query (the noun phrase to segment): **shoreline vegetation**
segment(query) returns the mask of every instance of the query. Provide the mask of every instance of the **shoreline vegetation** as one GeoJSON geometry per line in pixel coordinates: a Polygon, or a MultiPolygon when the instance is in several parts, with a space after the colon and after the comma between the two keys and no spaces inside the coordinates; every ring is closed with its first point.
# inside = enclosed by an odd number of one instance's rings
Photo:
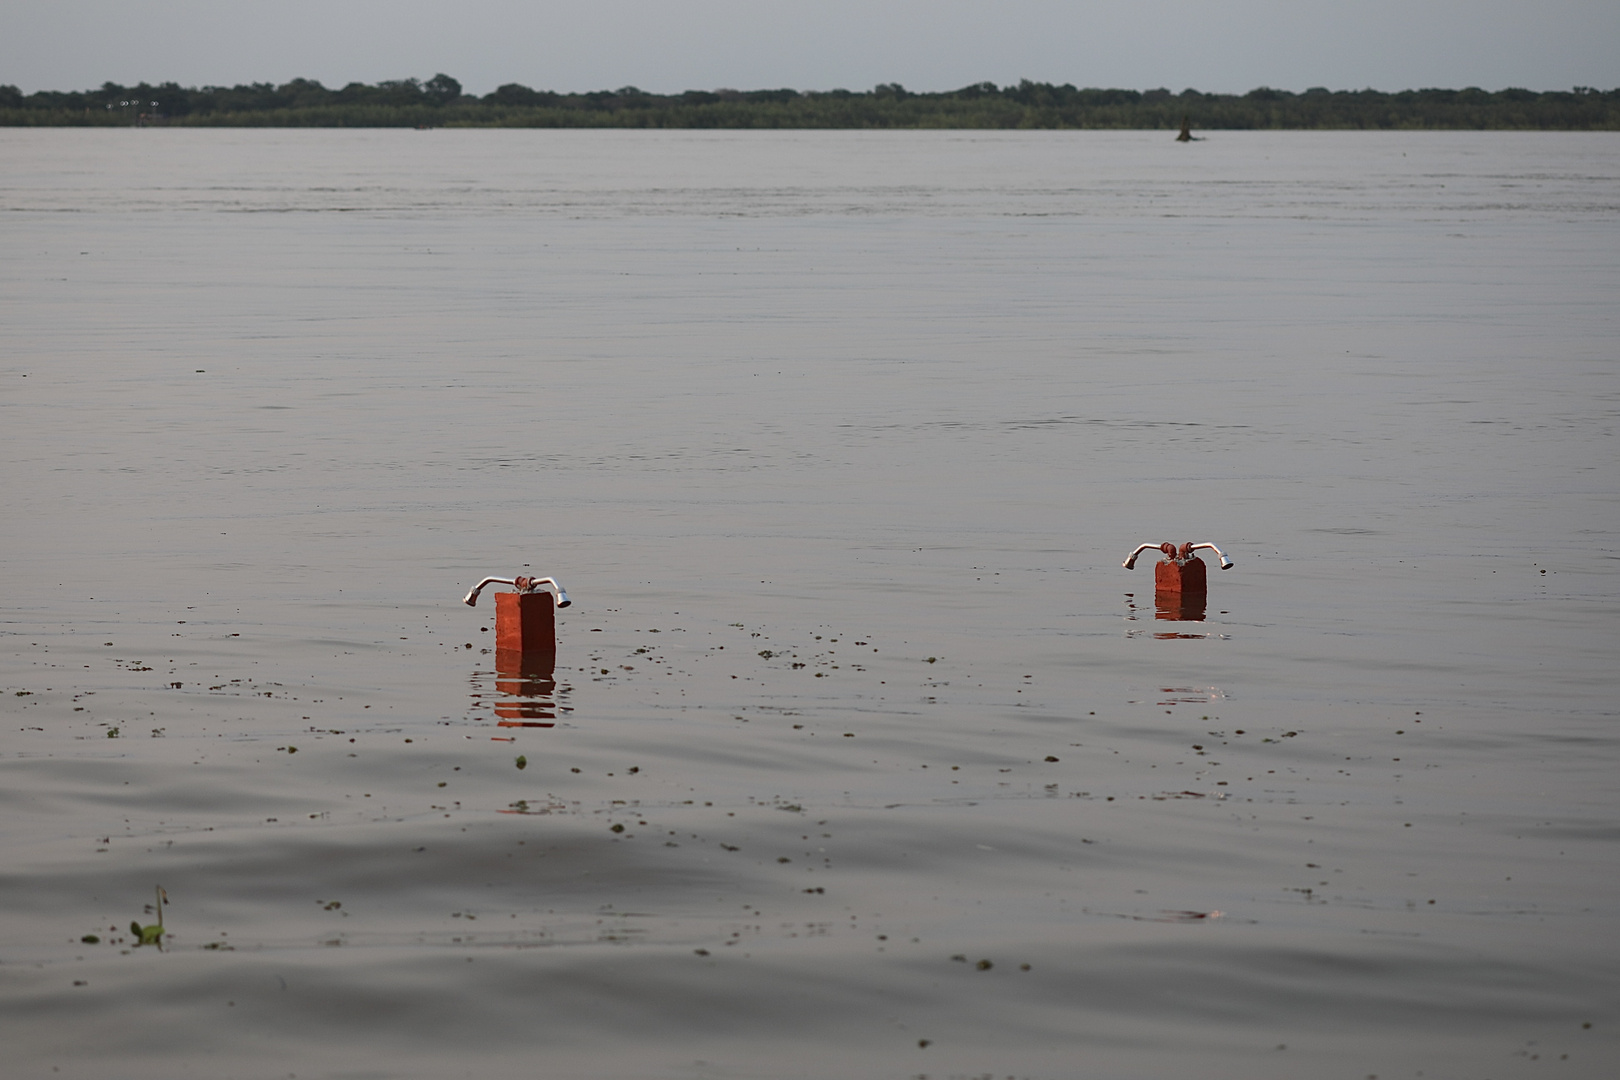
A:
{"type": "Polygon", "coordinates": [[[1003,87],[987,82],[939,93],[913,93],[897,83],[881,84],[869,91],[724,90],[655,94],[630,86],[610,91],[559,93],[509,83],[482,97],[463,93],[458,80],[441,73],[423,82],[413,78],[329,89],[312,79],[188,89],[172,83],[125,86],[109,82],[94,91],[22,93],[16,86],[0,85],[0,126],[438,127],[762,129],[1115,129],[1179,130],[1186,123],[1203,130],[1620,130],[1620,91],[1580,87],[1567,91],[1449,89],[1333,91],[1318,87],[1299,93],[1262,87],[1241,95],[1155,90],[1087,89],[1027,81],[1003,87]]]}

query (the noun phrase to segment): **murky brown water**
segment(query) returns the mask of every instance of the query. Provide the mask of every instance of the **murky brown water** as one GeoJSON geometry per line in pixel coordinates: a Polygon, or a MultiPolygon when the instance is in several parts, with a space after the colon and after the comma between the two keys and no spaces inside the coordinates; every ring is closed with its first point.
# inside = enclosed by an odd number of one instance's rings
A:
{"type": "Polygon", "coordinates": [[[0,1038],[16,1075],[108,1077],[1603,1077],[1620,1051],[1616,662],[1620,145],[1612,135],[1224,134],[1184,147],[1160,133],[999,134],[97,131],[0,131],[0,449],[5,454],[0,621],[0,1038]],[[569,588],[555,668],[496,672],[490,605],[458,602],[481,576],[552,573],[569,588]],[[1131,573],[1119,563],[1141,541],[1215,541],[1237,564],[1210,579],[1203,619],[1155,619],[1151,554],[1131,573]],[[165,887],[165,951],[129,940],[165,887]]]}

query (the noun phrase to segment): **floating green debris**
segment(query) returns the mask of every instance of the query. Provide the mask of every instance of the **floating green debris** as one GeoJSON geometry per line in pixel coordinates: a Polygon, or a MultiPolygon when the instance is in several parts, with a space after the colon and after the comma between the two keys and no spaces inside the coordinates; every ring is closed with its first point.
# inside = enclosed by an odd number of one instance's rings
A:
{"type": "Polygon", "coordinates": [[[520,770],[525,769],[528,763],[525,755],[520,755],[516,758],[515,763],[516,767],[520,770]]]}
{"type": "Polygon", "coordinates": [[[81,937],[81,942],[88,944],[96,944],[100,943],[100,937],[95,934],[87,934],[81,937]]]}
{"type": "Polygon", "coordinates": [[[166,891],[158,884],[155,888],[156,894],[156,909],[158,922],[152,925],[142,926],[138,920],[131,922],[131,933],[136,939],[135,946],[154,945],[161,949],[165,931],[163,919],[163,907],[167,900],[166,891]]]}
{"type": "Polygon", "coordinates": [[[116,738],[120,737],[120,729],[115,726],[108,729],[106,735],[107,738],[116,738]]]}

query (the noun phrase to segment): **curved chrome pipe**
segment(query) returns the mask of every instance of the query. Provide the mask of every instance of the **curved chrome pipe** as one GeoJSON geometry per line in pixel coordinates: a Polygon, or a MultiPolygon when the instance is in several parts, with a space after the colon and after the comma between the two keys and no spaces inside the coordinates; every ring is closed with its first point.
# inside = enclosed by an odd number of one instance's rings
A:
{"type": "Polygon", "coordinates": [[[520,592],[525,593],[537,591],[542,585],[551,585],[556,594],[556,607],[563,608],[570,606],[571,602],[562,586],[551,577],[529,578],[519,576],[512,579],[492,577],[487,577],[473,587],[463,599],[463,603],[475,607],[479,595],[483,588],[491,584],[500,584],[511,585],[520,592]]]}
{"type": "MultiPolygon", "coordinates": [[[[1162,544],[1144,543],[1131,553],[1123,565],[1128,570],[1133,569],[1138,557],[1147,550],[1160,550],[1171,558],[1175,558],[1177,553],[1175,545],[1167,543],[1162,544]]],[[[1235,564],[1211,542],[1198,542],[1186,544],[1182,550],[1184,557],[1199,549],[1209,549],[1219,556],[1222,570],[1229,570],[1235,564]]]]}
{"type": "Polygon", "coordinates": [[[1170,545],[1154,543],[1144,543],[1135,550],[1131,554],[1123,564],[1123,567],[1129,570],[1133,570],[1138,557],[1144,552],[1148,550],[1164,550],[1171,547],[1170,545]]]}
{"type": "Polygon", "coordinates": [[[1215,552],[1220,559],[1221,563],[1220,567],[1223,571],[1232,568],[1233,562],[1212,543],[1208,542],[1198,542],[1190,545],[1190,550],[1195,550],[1207,548],[1215,552]]]}
{"type": "Polygon", "coordinates": [[[556,594],[556,606],[561,609],[570,606],[571,601],[560,584],[550,577],[527,579],[528,584],[524,591],[535,591],[539,586],[548,584],[552,586],[556,594]]]}
{"type": "Polygon", "coordinates": [[[483,588],[491,584],[499,584],[514,585],[514,580],[492,577],[486,577],[470,590],[468,594],[463,598],[463,603],[469,606],[475,606],[479,595],[483,588]]]}

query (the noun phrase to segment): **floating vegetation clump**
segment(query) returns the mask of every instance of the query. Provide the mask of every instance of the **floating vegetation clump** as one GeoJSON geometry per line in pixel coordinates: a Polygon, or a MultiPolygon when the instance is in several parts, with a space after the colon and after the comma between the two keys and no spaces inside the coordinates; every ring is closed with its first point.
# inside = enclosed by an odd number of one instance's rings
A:
{"type": "Polygon", "coordinates": [[[155,945],[161,952],[165,930],[163,918],[163,907],[167,900],[166,892],[160,885],[155,886],[156,898],[155,906],[158,922],[143,926],[139,920],[132,921],[130,928],[136,946],[155,945]]]}

